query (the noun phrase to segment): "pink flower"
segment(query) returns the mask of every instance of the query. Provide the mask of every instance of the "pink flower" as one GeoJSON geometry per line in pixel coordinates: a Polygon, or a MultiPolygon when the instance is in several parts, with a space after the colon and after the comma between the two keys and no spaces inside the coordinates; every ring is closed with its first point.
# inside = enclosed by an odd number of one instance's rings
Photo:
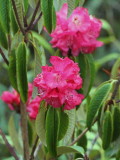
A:
{"type": "Polygon", "coordinates": [[[20,105],[20,97],[18,93],[16,92],[18,91],[13,90],[12,92],[6,91],[3,92],[1,97],[0,98],[1,99],[7,104],[8,104],[8,105],[11,110],[14,110],[14,107],[19,107],[20,105]]]}
{"type": "MultiPolygon", "coordinates": [[[[13,88],[12,92],[6,91],[3,92],[0,98],[0,99],[6,103],[7,105],[8,103],[8,107],[12,110],[17,110],[15,111],[20,112],[20,107],[19,109],[20,105],[20,97],[19,93],[15,90],[13,88]]],[[[28,104],[32,96],[33,85],[30,83],[28,85],[28,99],[26,103],[27,104],[28,104]]]]}
{"type": "Polygon", "coordinates": [[[37,76],[34,80],[34,85],[38,88],[38,92],[41,99],[43,99],[49,104],[56,108],[63,106],[61,105],[65,105],[67,106],[63,109],[70,109],[75,108],[76,105],[80,104],[83,98],[83,95],[79,94],[74,90],[79,89],[82,87],[82,80],[79,74],[80,69],[79,69],[78,65],[68,58],[67,57],[63,59],[59,57],[55,56],[52,56],[50,59],[52,66],[43,66],[42,69],[42,73],[37,75],[37,76]],[[68,104],[70,104],[68,99],[67,101],[66,95],[69,93],[73,95],[73,100],[71,106],[68,104]],[[79,100],[76,99],[78,98],[79,100]],[[69,107],[67,107],[68,105],[69,107]]]}
{"type": "Polygon", "coordinates": [[[104,44],[101,42],[96,40],[99,36],[102,24],[101,21],[89,15],[88,11],[87,9],[82,7],[78,7],[74,10],[69,18],[67,18],[68,6],[65,2],[60,11],[56,13],[57,17],[57,24],[55,29],[51,34],[52,39],[51,42],[53,47],[55,47],[59,48],[62,52],[63,56],[65,56],[67,55],[69,51],[75,56],[76,56],[81,52],[85,53],[89,53],[93,52],[96,48],[101,46],[104,44]]]}
{"type": "Polygon", "coordinates": [[[29,104],[27,106],[27,110],[29,114],[29,117],[32,119],[36,119],[39,109],[41,100],[41,98],[37,96],[37,98],[36,96],[33,100],[32,99],[30,103],[29,101],[29,104]]]}

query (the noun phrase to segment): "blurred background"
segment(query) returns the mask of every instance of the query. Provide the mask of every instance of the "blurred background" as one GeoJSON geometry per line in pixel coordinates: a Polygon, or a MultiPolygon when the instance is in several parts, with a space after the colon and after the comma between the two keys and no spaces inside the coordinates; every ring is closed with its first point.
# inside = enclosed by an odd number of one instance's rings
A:
{"type": "MultiPolygon", "coordinates": [[[[103,28],[99,39],[104,42],[104,46],[101,47],[96,50],[93,55],[95,60],[96,70],[96,75],[94,85],[97,86],[102,82],[107,80],[109,79],[111,75],[110,76],[111,69],[113,65],[120,55],[120,0],[85,0],[84,7],[88,8],[90,14],[91,14],[100,19],[102,19],[103,24],[103,28]]],[[[8,75],[6,63],[5,65],[0,55],[0,95],[1,95],[3,91],[8,90],[11,88],[8,75]]],[[[9,118],[12,113],[4,103],[0,100],[0,127],[5,132],[3,133],[8,133],[8,120],[9,118]]],[[[32,71],[34,64],[32,63],[33,55],[31,55],[30,60],[28,64],[28,68],[29,70],[28,75],[29,81],[32,81],[33,77],[33,73],[32,71]]],[[[2,152],[0,149],[0,154],[1,156],[2,152]]]]}

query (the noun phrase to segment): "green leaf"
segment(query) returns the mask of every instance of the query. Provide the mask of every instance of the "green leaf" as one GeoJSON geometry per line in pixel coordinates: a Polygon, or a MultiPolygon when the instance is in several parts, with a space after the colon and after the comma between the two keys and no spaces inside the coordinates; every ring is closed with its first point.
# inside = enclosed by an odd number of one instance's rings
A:
{"type": "Polygon", "coordinates": [[[102,145],[104,150],[108,148],[112,139],[113,130],[113,126],[111,112],[110,111],[106,111],[104,116],[102,128],[102,145]]]}
{"type": "Polygon", "coordinates": [[[115,79],[116,78],[117,79],[119,74],[120,60],[120,58],[118,58],[114,64],[111,72],[111,78],[115,79]]]}
{"type": "Polygon", "coordinates": [[[79,91],[82,91],[85,97],[86,96],[88,95],[91,88],[94,82],[95,73],[95,69],[93,56],[89,54],[90,55],[80,54],[79,55],[76,59],[76,61],[78,64],[80,68],[80,73],[83,80],[83,87],[82,87],[83,89],[79,91]]]}
{"type": "Polygon", "coordinates": [[[23,8],[23,4],[21,0],[15,0],[15,2],[18,14],[19,19],[22,26],[23,28],[24,24],[24,20],[23,19],[24,15],[23,8]]]}
{"type": "Polygon", "coordinates": [[[24,0],[24,11],[26,15],[29,5],[28,0],[24,0]]]}
{"type": "Polygon", "coordinates": [[[6,35],[3,31],[0,25],[0,44],[3,48],[8,49],[8,44],[6,35]]]}
{"type": "MultiPolygon", "coordinates": [[[[45,66],[46,64],[46,58],[44,48],[41,46],[40,48],[37,42],[36,41],[32,43],[32,44],[34,48],[34,59],[35,57],[34,63],[35,61],[34,68],[34,75],[37,76],[37,74],[41,73],[41,66],[45,66]]],[[[33,89],[32,97],[35,97],[36,96],[38,91],[37,90],[35,86],[33,89]]]]}
{"type": "Polygon", "coordinates": [[[56,26],[56,14],[54,6],[52,8],[52,29],[54,30],[56,26]]]}
{"type": "Polygon", "coordinates": [[[12,30],[14,34],[18,31],[18,25],[16,21],[16,19],[14,13],[13,8],[11,8],[11,13],[10,18],[11,22],[10,20],[11,24],[12,30]]]}
{"type": "Polygon", "coordinates": [[[53,55],[54,53],[54,51],[50,44],[45,40],[42,36],[35,32],[32,32],[32,36],[38,43],[38,44],[42,46],[47,50],[53,55]]]}
{"type": "Polygon", "coordinates": [[[89,91],[90,91],[92,86],[93,86],[95,74],[95,68],[93,56],[90,54],[86,55],[84,56],[86,56],[87,66],[87,72],[85,80],[84,78],[83,87],[83,93],[86,97],[89,93],[89,91]]]}
{"type": "Polygon", "coordinates": [[[29,119],[27,125],[28,123],[28,134],[29,144],[31,148],[32,146],[34,142],[33,143],[34,137],[34,132],[33,127],[35,127],[31,125],[33,125],[29,119]]]}
{"type": "Polygon", "coordinates": [[[113,59],[118,59],[119,57],[119,53],[112,53],[110,54],[105,56],[95,61],[95,65],[97,67],[95,67],[97,71],[102,65],[103,65],[110,61],[115,60],[113,59]]]}
{"type": "Polygon", "coordinates": [[[94,94],[94,95],[91,99],[89,107],[88,105],[87,118],[87,127],[90,129],[95,117],[97,113],[97,112],[108,97],[109,94],[112,87],[112,84],[114,83],[106,83],[102,85],[100,85],[94,94]]]}
{"type": "Polygon", "coordinates": [[[51,33],[53,26],[55,29],[55,20],[56,22],[55,18],[56,20],[55,12],[53,4],[53,0],[41,0],[41,8],[43,15],[44,20],[44,24],[49,33],[51,33]]]}
{"type": "Polygon", "coordinates": [[[17,132],[16,129],[13,116],[11,116],[9,120],[8,127],[9,134],[12,140],[13,144],[15,148],[19,154],[23,154],[23,152],[21,144],[19,140],[19,137],[17,132]]]}
{"type": "MultiPolygon", "coordinates": [[[[83,135],[80,139],[80,141],[79,139],[76,145],[79,146],[81,146],[86,152],[87,146],[87,139],[86,135],[83,135]]],[[[75,159],[80,157],[82,155],[80,153],[76,153],[75,155],[75,159]]],[[[76,136],[78,137],[82,132],[82,130],[78,130],[76,136]]]]}
{"type": "MultiPolygon", "coordinates": [[[[120,58],[118,58],[116,62],[114,64],[112,68],[111,74],[111,78],[114,79],[118,79],[119,78],[119,74],[120,62],[120,58]]],[[[120,86],[118,86],[118,91],[116,95],[115,100],[116,100],[120,99],[120,86]]],[[[120,107],[120,103],[116,104],[116,105],[120,107]]]]}
{"type": "Polygon", "coordinates": [[[63,139],[63,141],[66,145],[68,143],[73,134],[74,128],[75,128],[76,116],[76,111],[77,110],[73,109],[68,111],[66,109],[65,113],[68,115],[69,121],[68,128],[66,133],[63,139]]]}
{"type": "Polygon", "coordinates": [[[45,103],[43,100],[40,105],[39,113],[38,113],[35,123],[36,131],[41,141],[44,145],[46,145],[45,132],[45,123],[46,109],[44,105],[45,105],[45,103]]]}
{"type": "Polygon", "coordinates": [[[69,120],[68,116],[64,111],[60,111],[59,114],[60,123],[59,127],[58,140],[58,141],[62,139],[65,135],[67,131],[69,122],[69,120]]]}
{"type": "Polygon", "coordinates": [[[57,147],[57,155],[60,155],[70,153],[79,153],[83,155],[84,155],[84,149],[82,147],[78,146],[59,146],[61,147],[57,147]]]}
{"type": "Polygon", "coordinates": [[[56,157],[57,155],[57,148],[58,132],[59,121],[58,118],[58,114],[55,108],[51,107],[49,107],[46,118],[46,138],[47,148],[49,153],[52,157],[56,157]]]}
{"type": "Polygon", "coordinates": [[[13,50],[17,48],[22,41],[24,41],[24,37],[22,33],[21,32],[17,32],[13,37],[11,41],[11,50],[13,50]]]}
{"type": "Polygon", "coordinates": [[[9,16],[9,0],[0,0],[0,24],[2,28],[5,33],[9,33],[10,29],[10,28],[9,21],[10,23],[9,19],[10,21],[9,16]]]}
{"type": "Polygon", "coordinates": [[[68,6],[68,16],[70,16],[71,12],[74,10],[75,6],[75,0],[67,0],[68,6]]]}
{"type": "Polygon", "coordinates": [[[27,71],[26,56],[26,48],[25,43],[21,42],[18,47],[16,53],[16,59],[17,75],[17,80],[18,88],[21,98],[24,103],[27,101],[28,89],[27,75],[27,71]]]}
{"type": "Polygon", "coordinates": [[[79,54],[76,58],[76,62],[77,62],[80,68],[80,74],[83,79],[85,79],[87,72],[87,64],[86,55],[82,54],[79,54]]]}
{"type": "Polygon", "coordinates": [[[114,106],[113,119],[113,136],[112,140],[115,141],[120,135],[120,109],[116,106],[114,106]]]}
{"type": "Polygon", "coordinates": [[[106,20],[102,19],[101,18],[102,24],[102,28],[106,30],[110,35],[113,34],[113,31],[111,26],[106,20]]]}
{"type": "Polygon", "coordinates": [[[8,67],[9,78],[12,85],[16,90],[18,90],[17,87],[17,83],[16,70],[16,54],[14,49],[13,52],[12,50],[9,58],[9,69],[8,67]]]}

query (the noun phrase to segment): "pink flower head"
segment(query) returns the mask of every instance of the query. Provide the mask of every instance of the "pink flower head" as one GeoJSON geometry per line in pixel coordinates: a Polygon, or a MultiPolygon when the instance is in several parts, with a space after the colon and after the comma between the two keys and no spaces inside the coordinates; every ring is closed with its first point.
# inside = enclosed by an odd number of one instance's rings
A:
{"type": "Polygon", "coordinates": [[[38,113],[41,100],[41,98],[37,96],[38,97],[35,97],[32,101],[31,99],[31,103],[30,101],[27,106],[27,110],[29,114],[29,117],[32,119],[36,119],[38,113]]]}
{"type": "Polygon", "coordinates": [[[51,42],[53,47],[55,47],[59,48],[62,52],[63,56],[66,56],[68,53],[68,51],[72,51],[70,52],[75,56],[76,56],[81,52],[85,53],[89,53],[93,52],[96,48],[101,46],[104,44],[101,42],[96,40],[99,36],[102,25],[101,21],[89,15],[88,10],[85,8],[81,7],[77,7],[72,13],[69,18],[67,18],[68,6],[65,2],[62,7],[60,11],[56,13],[57,17],[57,24],[55,29],[51,34],[52,39],[51,42]]]}
{"type": "Polygon", "coordinates": [[[52,65],[53,66],[43,66],[42,69],[42,73],[37,75],[37,76],[34,80],[34,85],[38,88],[38,92],[41,99],[43,99],[49,104],[56,108],[63,106],[61,105],[66,105],[64,109],[70,109],[75,108],[76,105],[80,104],[83,98],[83,95],[79,94],[74,90],[79,89],[82,87],[82,80],[79,74],[80,69],[79,68],[76,62],[75,64],[71,59],[67,58],[67,57],[63,59],[59,57],[55,56],[51,56],[50,61],[52,65]],[[70,104],[68,99],[66,95],[68,95],[68,92],[73,95],[73,99],[71,105],[70,104]]]}
{"type": "Polygon", "coordinates": [[[7,105],[8,103],[9,108],[12,110],[14,110],[14,107],[19,107],[20,105],[20,97],[18,93],[16,92],[18,91],[13,90],[12,92],[6,91],[3,92],[1,97],[0,97],[7,105]]]}
{"type": "MultiPolygon", "coordinates": [[[[20,107],[19,109],[20,105],[20,97],[19,93],[15,90],[13,88],[12,92],[8,91],[4,91],[1,96],[0,99],[7,104],[8,104],[8,107],[12,110],[17,110],[15,111],[20,112],[20,107]]],[[[33,85],[30,83],[28,85],[28,99],[26,103],[27,104],[28,104],[32,96],[33,85]]]]}

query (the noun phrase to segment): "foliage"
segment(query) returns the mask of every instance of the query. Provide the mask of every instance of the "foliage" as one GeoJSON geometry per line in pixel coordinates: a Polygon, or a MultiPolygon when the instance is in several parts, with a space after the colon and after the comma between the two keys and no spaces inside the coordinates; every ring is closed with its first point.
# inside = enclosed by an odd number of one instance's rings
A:
{"type": "MultiPolygon", "coordinates": [[[[108,1],[100,0],[96,1],[86,0],[45,0],[22,0],[0,0],[0,158],[3,160],[12,160],[13,156],[17,160],[36,160],[43,159],[50,160],[55,159],[62,160],[73,159],[110,160],[118,160],[120,157],[120,95],[120,61],[119,22],[114,20],[120,19],[119,10],[120,5],[118,0],[114,1],[110,0],[108,1]],[[102,32],[98,40],[104,42],[103,46],[96,50],[94,54],[80,54],[76,57],[70,53],[68,55],[69,59],[77,63],[80,69],[80,77],[83,82],[82,88],[80,87],[72,87],[78,91],[77,95],[84,95],[84,99],[81,104],[70,110],[64,110],[65,104],[71,101],[66,93],[67,101],[58,108],[48,105],[49,102],[47,98],[42,99],[40,91],[41,88],[37,90],[34,86],[32,95],[30,95],[29,86],[28,82],[33,82],[33,79],[39,74],[39,80],[47,64],[49,65],[50,56],[56,56],[63,57],[62,52],[58,48],[53,48],[50,42],[51,38],[50,35],[55,29],[56,25],[58,25],[56,13],[62,6],[65,2],[68,3],[68,19],[74,9],[79,6],[87,7],[92,15],[100,18],[102,22],[102,32]],[[20,100],[19,109],[17,109],[13,101],[14,110],[10,111],[5,103],[2,102],[1,96],[4,90],[12,90],[13,87],[18,92],[20,100]],[[37,115],[34,120],[29,117],[31,110],[27,107],[33,104],[34,98],[39,97],[41,98],[39,106],[35,102],[34,107],[37,115]]],[[[63,74],[66,70],[60,68],[63,74]]],[[[59,67],[60,63],[54,67],[59,67]]],[[[62,96],[61,101],[65,101],[62,96]]],[[[62,30],[67,26],[63,26],[62,30]]],[[[60,86],[56,86],[57,90],[60,86]]],[[[53,89],[55,84],[52,84],[53,89]]],[[[54,73],[55,75],[58,69],[54,73]]],[[[61,92],[64,93],[63,89],[61,92]]],[[[63,81],[65,76],[63,76],[63,81]]]]}

